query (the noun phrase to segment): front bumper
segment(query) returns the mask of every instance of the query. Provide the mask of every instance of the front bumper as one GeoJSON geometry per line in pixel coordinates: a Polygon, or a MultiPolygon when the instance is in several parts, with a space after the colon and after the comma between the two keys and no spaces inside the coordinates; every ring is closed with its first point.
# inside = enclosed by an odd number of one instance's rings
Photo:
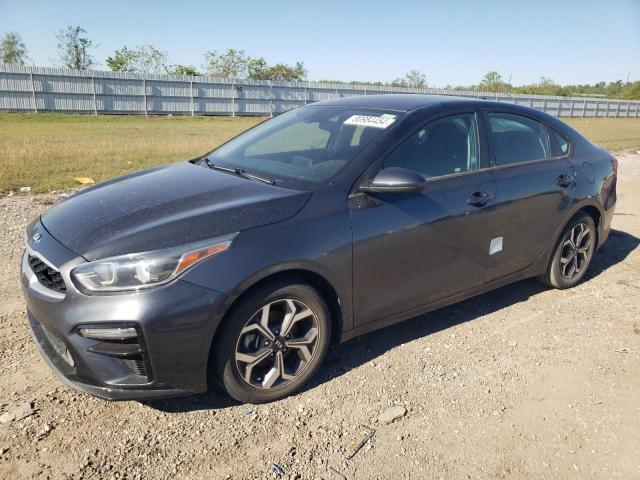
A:
{"type": "Polygon", "coordinates": [[[209,354],[215,331],[230,299],[227,295],[181,280],[153,289],[128,294],[87,296],[76,290],[69,276],[69,271],[83,260],[58,242],[38,222],[33,227],[41,236],[37,245],[29,242],[21,267],[22,288],[26,299],[27,315],[33,336],[40,351],[47,362],[66,384],[93,395],[110,400],[147,399],[191,394],[204,391],[208,388],[207,373],[209,354]],[[120,325],[135,326],[140,335],[135,343],[89,339],[81,336],[77,331],[79,325],[120,325]],[[62,293],[43,288],[29,267],[28,254],[39,256],[58,269],[65,281],[67,291],[62,293]]]}

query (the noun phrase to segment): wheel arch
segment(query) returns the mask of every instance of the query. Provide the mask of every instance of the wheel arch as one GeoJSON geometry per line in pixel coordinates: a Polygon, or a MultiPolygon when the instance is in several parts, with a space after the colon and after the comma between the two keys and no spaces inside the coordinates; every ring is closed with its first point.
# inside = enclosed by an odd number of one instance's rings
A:
{"type": "Polygon", "coordinates": [[[602,223],[604,216],[602,209],[596,203],[583,203],[572,209],[572,213],[560,224],[544,250],[533,267],[534,271],[541,273],[547,271],[556,248],[561,239],[561,235],[568,224],[578,215],[582,213],[586,213],[593,219],[596,226],[596,249],[599,245],[601,234],[602,223]]]}
{"type": "Polygon", "coordinates": [[[604,213],[601,207],[594,202],[582,202],[574,206],[571,214],[566,217],[565,221],[561,223],[555,234],[553,243],[550,246],[555,249],[555,246],[560,239],[562,233],[568,224],[578,215],[582,213],[587,213],[593,220],[596,226],[596,246],[599,246],[599,243],[601,235],[602,222],[604,217],[604,213]]]}
{"type": "Polygon", "coordinates": [[[220,338],[225,322],[244,298],[256,290],[270,284],[283,283],[294,283],[298,282],[308,284],[315,288],[326,302],[329,309],[331,324],[331,346],[339,344],[342,336],[343,322],[343,311],[341,299],[337,291],[328,279],[323,275],[311,269],[300,267],[292,267],[270,272],[264,272],[236,289],[240,292],[229,305],[222,317],[217,327],[211,342],[207,372],[212,373],[213,352],[216,344],[220,338]]]}
{"type": "Polygon", "coordinates": [[[574,217],[582,212],[589,214],[592,218],[595,224],[596,228],[596,246],[599,246],[601,236],[601,232],[602,224],[603,214],[600,209],[596,206],[592,204],[587,204],[578,209],[574,215],[567,222],[571,221],[574,217]]]}

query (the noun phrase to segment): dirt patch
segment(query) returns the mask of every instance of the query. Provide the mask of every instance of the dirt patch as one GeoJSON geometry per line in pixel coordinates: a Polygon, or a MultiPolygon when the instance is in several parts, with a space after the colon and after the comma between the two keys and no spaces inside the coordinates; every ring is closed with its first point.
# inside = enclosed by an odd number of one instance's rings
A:
{"type": "Polygon", "coordinates": [[[29,334],[19,288],[18,267],[26,224],[60,195],[13,196],[0,198],[0,252],[7,272],[0,279],[0,416],[34,410],[22,419],[0,423],[0,478],[251,478],[324,479],[483,478],[640,478],[640,202],[640,154],[621,154],[620,161],[619,201],[610,240],[595,256],[587,281],[568,291],[550,290],[530,279],[355,340],[335,349],[312,385],[296,396],[266,406],[236,405],[218,393],[150,403],[103,401],[64,387],[40,358],[29,334]],[[344,458],[359,447],[351,460],[344,458]]]}

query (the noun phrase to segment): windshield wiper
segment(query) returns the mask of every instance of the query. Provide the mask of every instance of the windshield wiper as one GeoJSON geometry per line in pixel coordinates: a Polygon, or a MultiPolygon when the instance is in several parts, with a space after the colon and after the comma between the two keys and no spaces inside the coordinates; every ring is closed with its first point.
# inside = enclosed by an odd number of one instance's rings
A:
{"type": "Polygon", "coordinates": [[[270,185],[274,185],[276,183],[274,181],[268,178],[246,172],[246,171],[239,167],[227,167],[219,165],[214,164],[211,160],[205,157],[205,162],[210,168],[225,172],[232,173],[247,179],[259,181],[270,185]]]}
{"type": "Polygon", "coordinates": [[[245,178],[251,179],[265,183],[270,185],[274,185],[275,181],[268,178],[257,175],[250,173],[247,172],[240,168],[236,169],[237,174],[245,178]]]}

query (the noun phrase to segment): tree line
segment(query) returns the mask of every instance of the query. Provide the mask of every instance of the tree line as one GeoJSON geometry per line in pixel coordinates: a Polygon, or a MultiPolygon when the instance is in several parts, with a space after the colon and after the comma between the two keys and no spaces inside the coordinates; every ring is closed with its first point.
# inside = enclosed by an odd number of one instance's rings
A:
{"type": "Polygon", "coordinates": [[[608,98],[629,99],[640,99],[640,81],[631,82],[619,80],[610,82],[600,82],[593,84],[560,85],[549,78],[542,76],[537,83],[514,86],[509,82],[505,82],[499,72],[493,71],[487,73],[478,85],[452,87],[459,90],[471,90],[504,93],[527,94],[562,96],[600,96],[608,98]]]}
{"type": "MultiPolygon", "coordinates": [[[[298,81],[307,79],[307,71],[303,62],[299,61],[292,65],[278,63],[271,65],[262,57],[252,57],[241,50],[230,48],[223,52],[212,50],[204,52],[201,70],[192,65],[172,63],[167,52],[152,45],[140,45],[133,47],[123,46],[106,59],[106,66],[115,71],[143,74],[175,74],[195,76],[201,75],[268,80],[298,81]]],[[[486,74],[477,85],[446,86],[447,89],[470,91],[563,96],[591,95],[624,99],[640,99],[640,81],[625,82],[621,80],[591,84],[561,85],[546,77],[541,77],[538,83],[515,86],[504,80],[499,72],[491,71],[486,74]]],[[[88,36],[87,31],[80,26],[69,26],[58,31],[56,36],[59,56],[63,66],[73,69],[88,69],[97,65],[91,51],[97,46],[88,36]]],[[[24,65],[30,61],[27,48],[20,35],[14,32],[7,32],[0,42],[0,62],[7,64],[24,65]]],[[[403,76],[388,82],[319,80],[324,83],[343,83],[414,88],[427,88],[426,74],[418,70],[412,70],[403,76]]]]}
{"type": "MultiPolygon", "coordinates": [[[[113,71],[144,74],[176,74],[196,76],[201,75],[224,77],[249,78],[259,80],[280,80],[289,81],[305,79],[307,72],[303,62],[298,62],[294,65],[279,63],[271,65],[262,57],[251,57],[242,50],[229,49],[225,52],[206,51],[203,56],[202,71],[192,65],[172,63],[167,52],[152,45],[139,45],[134,47],[123,46],[106,59],[106,66],[113,71]]],[[[92,52],[97,45],[90,39],[86,30],[80,26],[69,26],[58,31],[56,36],[58,52],[62,66],[73,69],[85,70],[97,65],[92,52]]],[[[27,48],[20,35],[14,32],[7,32],[0,42],[0,62],[5,64],[24,65],[30,61],[27,48]]]]}

